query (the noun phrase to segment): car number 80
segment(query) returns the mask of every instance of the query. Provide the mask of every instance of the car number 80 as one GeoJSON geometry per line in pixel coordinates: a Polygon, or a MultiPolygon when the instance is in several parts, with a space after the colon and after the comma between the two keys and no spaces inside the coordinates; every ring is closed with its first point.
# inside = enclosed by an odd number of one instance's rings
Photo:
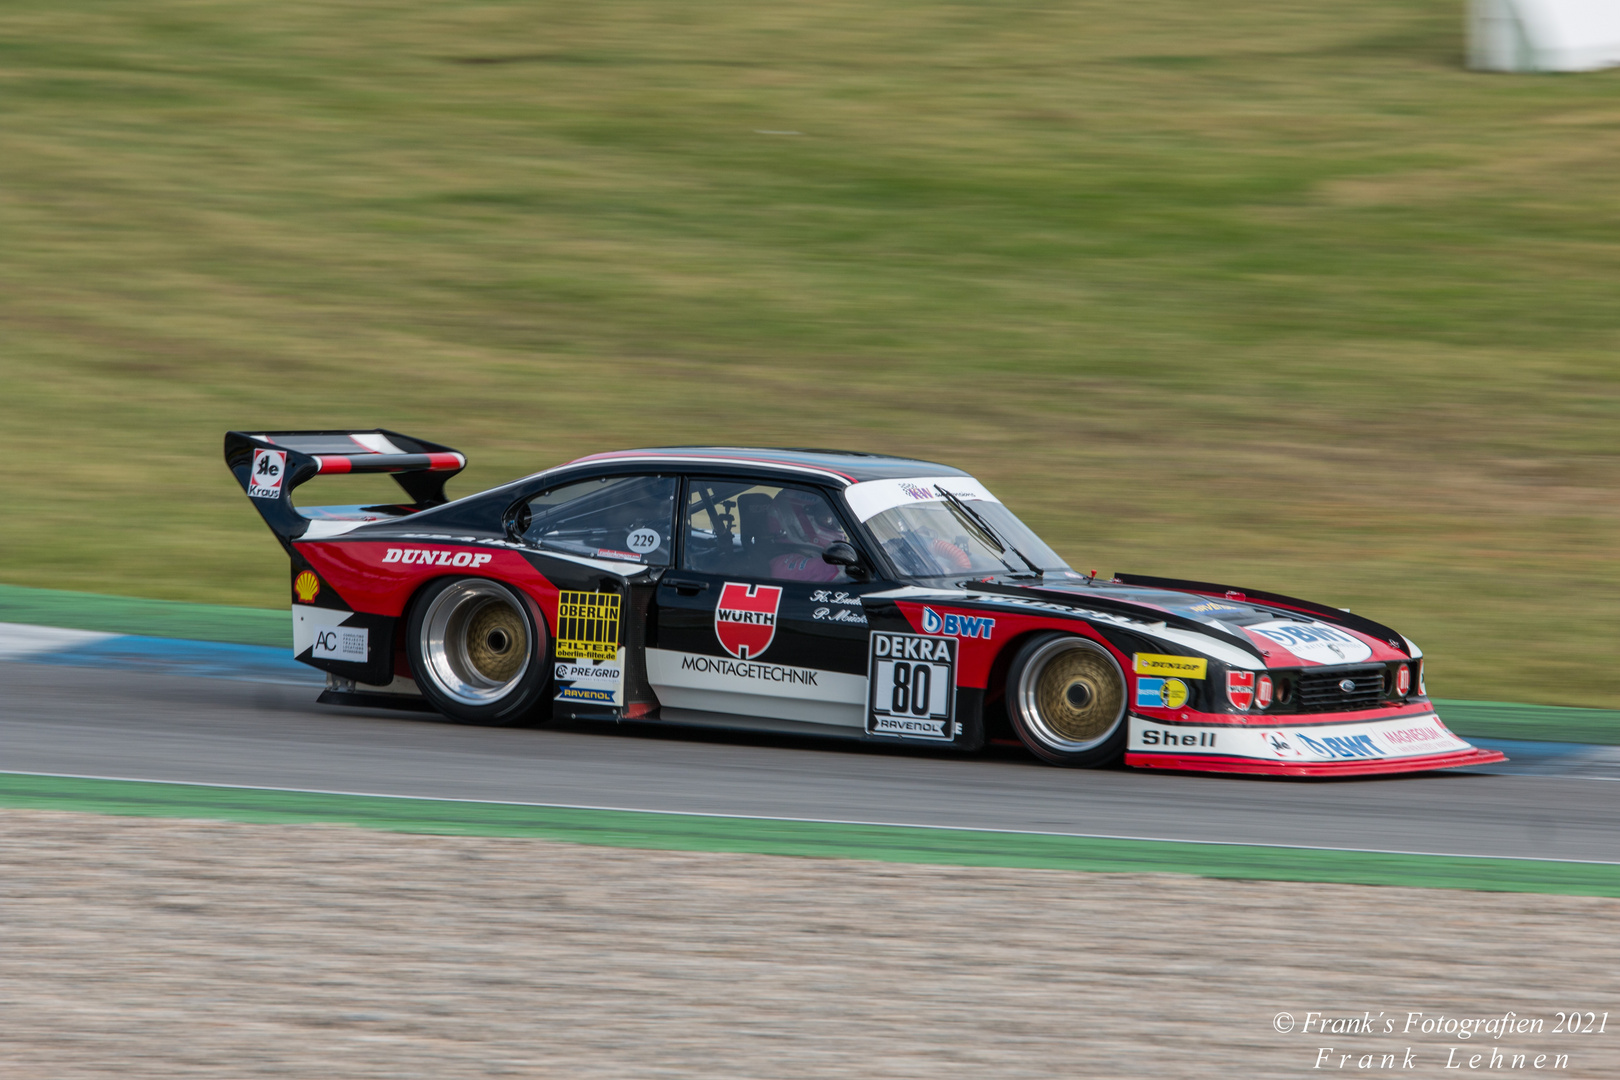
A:
{"type": "Polygon", "coordinates": [[[950,738],[949,724],[953,711],[955,640],[896,634],[874,634],[874,647],[869,670],[871,682],[869,704],[872,722],[868,729],[874,733],[906,735],[917,737],[950,738]]]}
{"type": "Polygon", "coordinates": [[[944,703],[934,701],[933,686],[940,681],[940,673],[948,678],[949,669],[941,666],[937,675],[934,664],[902,662],[889,662],[889,681],[891,686],[889,711],[891,715],[912,715],[920,717],[944,715],[944,703]]]}

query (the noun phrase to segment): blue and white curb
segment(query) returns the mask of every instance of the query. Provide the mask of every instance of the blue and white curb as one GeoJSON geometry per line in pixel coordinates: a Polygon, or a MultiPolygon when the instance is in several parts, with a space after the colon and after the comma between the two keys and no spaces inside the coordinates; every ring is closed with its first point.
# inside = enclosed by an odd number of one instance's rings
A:
{"type": "Polygon", "coordinates": [[[294,660],[286,648],[119,634],[0,622],[0,662],[22,662],[257,682],[325,686],[324,674],[294,660]]]}
{"type": "Polygon", "coordinates": [[[1469,741],[1482,748],[1500,751],[1508,755],[1510,761],[1470,768],[1462,771],[1486,774],[1530,776],[1556,776],[1564,778],[1607,780],[1620,780],[1620,746],[1541,741],[1505,740],[1470,737],[1469,741]]]}

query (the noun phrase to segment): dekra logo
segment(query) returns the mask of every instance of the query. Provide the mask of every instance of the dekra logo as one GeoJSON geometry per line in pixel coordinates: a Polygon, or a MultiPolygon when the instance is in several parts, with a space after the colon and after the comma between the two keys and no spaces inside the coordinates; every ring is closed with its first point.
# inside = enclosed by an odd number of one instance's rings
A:
{"type": "Polygon", "coordinates": [[[891,658],[899,660],[915,660],[950,663],[953,659],[950,642],[943,640],[931,640],[904,634],[876,633],[872,638],[874,655],[880,658],[891,658]]]}

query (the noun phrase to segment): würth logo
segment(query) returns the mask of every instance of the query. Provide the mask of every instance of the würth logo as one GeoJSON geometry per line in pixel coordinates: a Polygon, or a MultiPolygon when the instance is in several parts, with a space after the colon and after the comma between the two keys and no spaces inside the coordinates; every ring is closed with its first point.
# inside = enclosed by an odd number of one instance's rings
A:
{"type": "Polygon", "coordinates": [[[723,648],[733,657],[744,660],[757,658],[764,654],[774,639],[779,603],[782,591],[780,587],[726,582],[723,587],[715,615],[715,626],[717,637],[723,648]]]}

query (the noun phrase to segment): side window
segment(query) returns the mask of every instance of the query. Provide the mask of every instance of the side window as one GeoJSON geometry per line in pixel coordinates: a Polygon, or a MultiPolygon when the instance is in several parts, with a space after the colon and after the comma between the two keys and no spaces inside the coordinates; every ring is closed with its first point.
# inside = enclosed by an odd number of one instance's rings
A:
{"type": "Polygon", "coordinates": [[[532,497],[519,512],[514,524],[526,542],[575,554],[665,567],[670,564],[677,483],[674,477],[638,476],[597,478],[567,484],[532,497]]]}
{"type": "Polygon", "coordinates": [[[759,579],[837,583],[850,581],[843,568],[825,563],[820,556],[830,544],[849,539],[826,496],[810,489],[697,478],[690,481],[681,524],[685,537],[684,568],[699,572],[759,579]]]}

